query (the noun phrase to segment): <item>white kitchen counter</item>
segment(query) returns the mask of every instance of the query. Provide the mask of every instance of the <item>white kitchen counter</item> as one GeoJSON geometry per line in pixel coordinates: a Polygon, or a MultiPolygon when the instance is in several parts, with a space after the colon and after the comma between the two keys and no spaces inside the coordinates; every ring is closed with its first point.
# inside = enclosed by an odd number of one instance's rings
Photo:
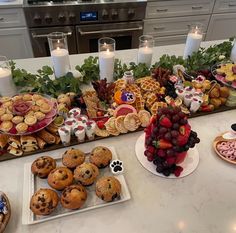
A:
{"type": "MultiPolygon", "coordinates": [[[[217,157],[212,148],[212,142],[216,136],[225,131],[229,130],[231,124],[235,123],[236,115],[236,110],[224,112],[196,118],[190,120],[193,130],[197,131],[201,140],[197,146],[200,156],[200,162],[196,171],[192,174],[184,178],[178,179],[171,179],[161,178],[150,173],[143,168],[135,157],[135,143],[141,132],[128,134],[121,136],[81,145],[80,148],[85,151],[100,143],[112,145],[116,148],[119,158],[124,161],[125,171],[125,176],[132,196],[131,200],[123,203],[82,213],[35,225],[29,226],[23,226],[21,223],[22,202],[23,168],[24,163],[33,161],[38,155],[31,156],[10,161],[0,162],[0,180],[1,178],[0,190],[6,192],[11,202],[12,210],[12,218],[5,233],[73,233],[77,232],[82,233],[232,233],[236,232],[236,204],[235,199],[236,191],[235,166],[231,165],[217,157]]],[[[48,58],[37,59],[17,60],[17,66],[33,71],[39,69],[43,65],[51,63],[48,58]]],[[[175,54],[180,55],[183,51],[183,45],[178,45],[174,46],[155,48],[155,59],[164,53],[175,54]]],[[[135,61],[136,57],[136,50],[125,51],[117,52],[117,57],[122,57],[124,61],[135,61]]],[[[86,55],[75,55],[70,57],[72,65],[79,64],[86,55]]],[[[57,154],[55,151],[46,153],[49,155],[57,154]]]]}
{"type": "Polygon", "coordinates": [[[0,9],[3,8],[9,8],[22,7],[23,3],[23,0],[0,0],[0,9]]]}

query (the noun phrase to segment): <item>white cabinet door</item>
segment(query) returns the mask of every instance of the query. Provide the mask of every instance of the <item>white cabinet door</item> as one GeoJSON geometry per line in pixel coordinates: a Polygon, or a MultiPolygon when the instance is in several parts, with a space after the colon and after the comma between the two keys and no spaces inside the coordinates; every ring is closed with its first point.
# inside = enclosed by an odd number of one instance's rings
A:
{"type": "Polygon", "coordinates": [[[236,12],[236,1],[234,0],[216,0],[216,1],[213,12],[216,13],[223,13],[236,12]]]}
{"type": "Polygon", "coordinates": [[[236,28],[236,13],[229,13],[227,14],[213,14],[210,21],[208,29],[207,34],[206,40],[217,40],[229,38],[235,36],[236,28]]]}
{"type": "Polygon", "coordinates": [[[27,28],[11,28],[9,29],[0,29],[0,55],[2,55],[6,56],[10,59],[15,59],[28,58],[33,57],[31,44],[30,41],[28,33],[27,28]]]}

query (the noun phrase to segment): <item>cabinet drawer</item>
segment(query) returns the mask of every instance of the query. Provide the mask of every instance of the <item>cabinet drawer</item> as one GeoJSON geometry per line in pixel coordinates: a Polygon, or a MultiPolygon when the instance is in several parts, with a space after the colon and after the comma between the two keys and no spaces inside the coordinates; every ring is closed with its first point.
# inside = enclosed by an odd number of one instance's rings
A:
{"type": "Polygon", "coordinates": [[[18,27],[24,26],[26,25],[25,20],[24,14],[22,9],[17,8],[5,9],[7,8],[4,8],[0,9],[0,28],[18,27]]]}
{"type": "Polygon", "coordinates": [[[207,33],[207,40],[214,40],[227,39],[231,37],[235,36],[236,26],[235,21],[236,23],[236,13],[229,13],[227,14],[213,14],[210,21],[207,33]]]}
{"type": "Polygon", "coordinates": [[[193,23],[202,23],[204,26],[204,32],[205,32],[208,26],[209,21],[210,17],[209,15],[204,15],[200,16],[182,17],[175,18],[171,18],[155,19],[144,20],[144,34],[148,34],[158,36],[180,35],[182,35],[187,34],[189,30],[189,26],[193,23]]]}
{"type": "Polygon", "coordinates": [[[148,2],[147,4],[146,13],[146,18],[158,18],[167,17],[178,16],[193,15],[206,14],[210,14],[212,11],[214,3],[214,0],[183,0],[165,1],[161,0],[163,1],[148,2]]]}
{"type": "Polygon", "coordinates": [[[223,13],[232,12],[236,12],[236,1],[234,0],[216,0],[216,1],[213,12],[216,13],[223,13]]]}

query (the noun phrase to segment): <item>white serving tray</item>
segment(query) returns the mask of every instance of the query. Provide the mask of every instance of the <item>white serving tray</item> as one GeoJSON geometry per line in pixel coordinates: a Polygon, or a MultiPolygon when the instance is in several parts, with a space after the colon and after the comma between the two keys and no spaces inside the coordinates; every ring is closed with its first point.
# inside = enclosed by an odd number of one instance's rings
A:
{"type": "MultiPolygon", "coordinates": [[[[48,184],[46,179],[41,179],[37,177],[31,173],[31,163],[26,163],[24,166],[24,173],[23,196],[22,219],[22,225],[29,225],[43,222],[70,215],[75,214],[94,209],[108,206],[124,202],[130,199],[131,197],[125,178],[123,174],[117,175],[116,178],[120,181],[122,189],[121,193],[120,198],[112,202],[105,202],[98,198],[95,193],[95,184],[88,187],[86,187],[87,193],[87,199],[85,203],[81,209],[75,210],[68,210],[62,207],[60,203],[58,205],[55,211],[51,214],[47,216],[38,216],[33,213],[30,209],[30,200],[32,195],[40,188],[52,188],[48,184]]],[[[108,167],[99,170],[100,173],[98,178],[105,175],[113,176],[108,165],[108,167]]],[[[110,146],[104,145],[109,148],[112,152],[112,160],[119,159],[116,153],[115,148],[110,146]]],[[[57,162],[57,166],[61,166],[61,156],[57,158],[55,158],[57,162]]],[[[69,148],[65,148],[64,151],[65,151],[69,148]]],[[[39,153],[38,157],[42,156],[39,153]]],[[[89,158],[86,156],[86,160],[89,158]]],[[[75,148],[79,146],[74,146],[75,148]]],[[[88,151],[87,155],[90,153],[88,151]]],[[[58,191],[59,194],[62,193],[58,191]]],[[[59,154],[62,155],[62,153],[59,154]]]]}

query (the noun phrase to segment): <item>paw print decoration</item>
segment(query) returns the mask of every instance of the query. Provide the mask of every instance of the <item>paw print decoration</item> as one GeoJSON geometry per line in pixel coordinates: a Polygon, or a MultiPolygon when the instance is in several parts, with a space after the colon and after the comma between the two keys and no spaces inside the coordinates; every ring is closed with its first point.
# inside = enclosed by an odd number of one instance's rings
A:
{"type": "Polygon", "coordinates": [[[110,164],[110,168],[112,173],[116,175],[123,173],[124,169],[123,164],[123,162],[119,160],[113,160],[110,164]]]}

